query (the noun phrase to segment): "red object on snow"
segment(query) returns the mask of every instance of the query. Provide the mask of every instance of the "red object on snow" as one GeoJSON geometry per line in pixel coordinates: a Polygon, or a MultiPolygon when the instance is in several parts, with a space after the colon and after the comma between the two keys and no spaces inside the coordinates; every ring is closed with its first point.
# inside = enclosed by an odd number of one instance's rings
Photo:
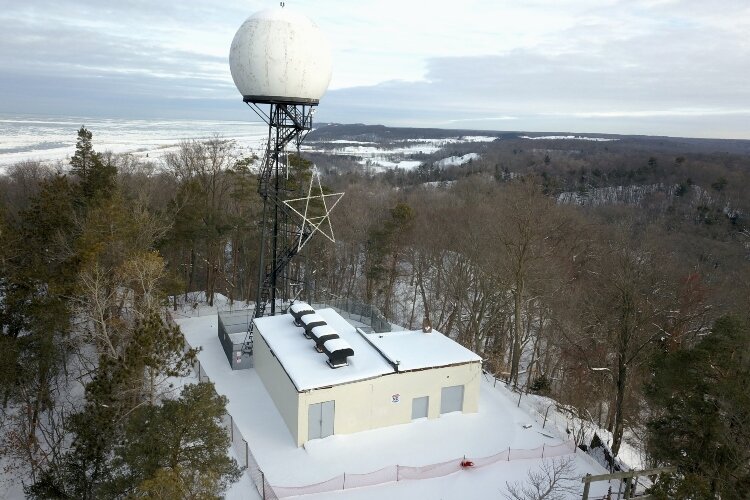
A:
{"type": "Polygon", "coordinates": [[[465,468],[472,467],[474,466],[474,462],[473,462],[469,460],[462,460],[461,464],[460,462],[461,467],[465,468]]]}

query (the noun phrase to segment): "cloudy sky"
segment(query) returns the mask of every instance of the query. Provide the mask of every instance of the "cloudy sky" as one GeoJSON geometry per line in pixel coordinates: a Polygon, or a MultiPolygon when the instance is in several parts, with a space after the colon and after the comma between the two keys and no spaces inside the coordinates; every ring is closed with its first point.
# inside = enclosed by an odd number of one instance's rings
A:
{"type": "MultiPolygon", "coordinates": [[[[311,16],[328,36],[333,47],[334,77],[315,119],[327,121],[500,130],[594,132],[750,139],[750,4],[749,0],[465,0],[459,1],[425,0],[286,0],[287,6],[311,16]]],[[[244,19],[257,10],[278,5],[277,1],[187,0],[180,2],[145,0],[0,0],[0,112],[139,118],[255,119],[232,84],[227,58],[231,40],[244,19]]]]}

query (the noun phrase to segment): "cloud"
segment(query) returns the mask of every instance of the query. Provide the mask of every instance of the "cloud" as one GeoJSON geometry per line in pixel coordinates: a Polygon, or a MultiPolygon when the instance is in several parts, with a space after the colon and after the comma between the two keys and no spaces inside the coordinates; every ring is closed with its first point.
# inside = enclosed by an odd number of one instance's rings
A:
{"type": "MultiPolygon", "coordinates": [[[[331,40],[334,48],[334,81],[317,114],[321,120],[416,125],[538,130],[624,132],[749,137],[750,69],[750,7],[745,0],[724,0],[720,9],[703,0],[573,0],[562,2],[555,0],[465,0],[459,8],[455,2],[405,2],[398,0],[353,3],[333,0],[297,0],[294,7],[314,18],[331,40]]],[[[143,117],[160,115],[244,119],[247,115],[229,74],[227,51],[235,30],[249,14],[270,4],[261,1],[227,0],[219,4],[203,0],[179,4],[138,0],[103,2],[96,0],[9,2],[0,11],[0,68],[0,107],[3,111],[143,117]]]]}
{"type": "Polygon", "coordinates": [[[750,87],[741,83],[750,77],[750,68],[738,69],[732,57],[728,57],[719,50],[705,55],[713,61],[709,68],[694,63],[694,54],[678,54],[655,50],[640,57],[636,66],[629,59],[608,56],[619,51],[626,53],[636,48],[619,47],[600,53],[575,53],[550,56],[519,50],[506,55],[473,57],[437,58],[429,60],[426,80],[421,82],[394,81],[372,86],[330,91],[321,104],[321,115],[336,121],[351,121],[354,116],[369,116],[373,121],[403,125],[425,125],[437,120],[450,126],[489,128],[512,127],[527,130],[549,130],[671,134],[676,135],[750,137],[750,87]]]}

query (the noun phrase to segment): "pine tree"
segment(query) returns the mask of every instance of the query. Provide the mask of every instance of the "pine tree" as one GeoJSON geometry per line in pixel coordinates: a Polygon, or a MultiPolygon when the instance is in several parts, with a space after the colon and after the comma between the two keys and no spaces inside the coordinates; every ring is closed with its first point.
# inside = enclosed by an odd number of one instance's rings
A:
{"type": "MultiPolygon", "coordinates": [[[[121,355],[116,358],[100,355],[95,375],[86,387],[86,404],[82,411],[72,416],[70,420],[70,431],[74,437],[71,450],[56,464],[46,470],[40,479],[26,492],[34,498],[56,497],[61,498],[92,499],[116,497],[121,495],[121,474],[117,472],[117,463],[112,460],[114,451],[121,441],[131,421],[146,412],[153,411],[155,399],[152,380],[155,374],[170,376],[183,376],[196,353],[192,350],[185,351],[183,338],[178,328],[166,325],[156,311],[151,311],[135,329],[121,355]]],[[[197,407],[197,413],[204,410],[197,407]]]]}
{"type": "Polygon", "coordinates": [[[747,388],[750,384],[750,328],[747,323],[731,317],[723,317],[715,323],[712,333],[704,338],[694,349],[674,352],[657,361],[653,383],[648,387],[647,396],[654,414],[648,424],[647,447],[650,454],[658,463],[678,466],[678,472],[672,479],[661,483],[656,492],[660,498],[738,498],[750,489],[750,429],[747,424],[750,420],[750,395],[747,388]]]}
{"type": "Polygon", "coordinates": [[[2,422],[8,427],[2,438],[19,437],[12,442],[4,441],[0,446],[11,444],[7,449],[11,456],[24,458],[33,476],[50,454],[50,450],[42,450],[37,433],[40,427],[54,421],[52,414],[56,410],[55,391],[60,372],[64,369],[67,353],[67,340],[71,325],[71,315],[67,297],[72,293],[71,278],[76,275],[77,263],[66,251],[73,237],[74,220],[73,197],[70,184],[64,176],[55,176],[42,183],[38,194],[31,200],[27,209],[19,213],[15,220],[6,219],[2,232],[2,249],[0,275],[0,386],[4,405],[10,403],[25,410],[2,422]]]}
{"type": "Polygon", "coordinates": [[[85,179],[89,174],[94,164],[98,161],[100,161],[98,153],[94,151],[92,143],[92,133],[83,126],[77,131],[76,151],[70,161],[71,169],[71,173],[75,175],[81,179],[85,179]]]}
{"type": "Polygon", "coordinates": [[[240,472],[235,460],[226,455],[230,444],[228,435],[221,425],[221,420],[225,412],[226,398],[215,393],[212,383],[185,386],[178,400],[165,400],[161,406],[144,406],[136,411],[126,427],[122,444],[117,449],[117,463],[120,468],[120,475],[116,481],[119,491],[138,497],[154,497],[157,491],[179,491],[181,497],[213,499],[221,498],[221,492],[230,484],[238,479],[240,472]]]}
{"type": "Polygon", "coordinates": [[[115,167],[108,163],[104,163],[100,154],[94,151],[92,143],[92,133],[83,126],[79,129],[76,145],[76,151],[70,161],[71,173],[79,178],[82,197],[86,203],[96,199],[104,199],[115,191],[117,171],[115,167]]]}

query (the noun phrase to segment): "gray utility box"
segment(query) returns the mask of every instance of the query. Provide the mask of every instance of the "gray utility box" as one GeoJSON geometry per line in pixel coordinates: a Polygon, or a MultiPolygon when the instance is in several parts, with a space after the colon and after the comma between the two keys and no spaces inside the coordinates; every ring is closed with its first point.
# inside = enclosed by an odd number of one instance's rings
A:
{"type": "Polygon", "coordinates": [[[248,309],[237,311],[218,312],[218,336],[226,356],[230,365],[233,370],[247,369],[253,367],[253,361],[252,352],[243,352],[243,346],[249,326],[253,318],[253,311],[248,309]]]}

